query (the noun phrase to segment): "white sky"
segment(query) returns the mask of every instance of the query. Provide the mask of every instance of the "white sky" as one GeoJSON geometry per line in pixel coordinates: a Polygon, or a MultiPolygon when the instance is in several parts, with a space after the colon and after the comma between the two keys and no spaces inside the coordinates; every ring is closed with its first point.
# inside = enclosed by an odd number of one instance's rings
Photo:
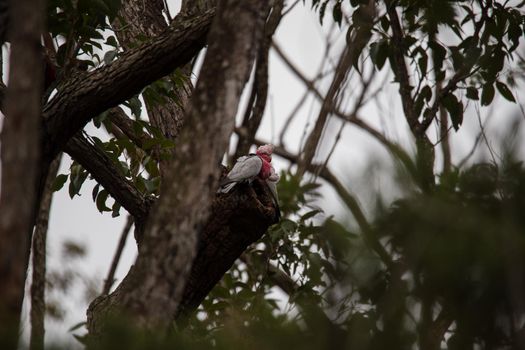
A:
{"type": "MultiPolygon", "coordinates": [[[[91,198],[94,181],[86,181],[82,189],[81,196],[71,200],[67,192],[67,183],[61,191],[55,194],[52,207],[48,240],[48,271],[63,269],[65,264],[61,254],[63,242],[69,240],[85,245],[88,253],[87,257],[71,266],[84,276],[96,280],[100,287],[108,269],[124,223],[124,213],[117,219],[112,218],[110,213],[99,214],[91,198]]],[[[378,157],[385,157],[386,153],[376,141],[357,128],[347,125],[342,134],[341,140],[328,165],[360,199],[366,210],[376,198],[376,192],[369,189],[374,188],[388,197],[392,184],[387,176],[379,176],[379,171],[368,168],[378,157]]],[[[321,28],[316,14],[301,3],[284,18],[276,33],[275,39],[290,58],[307,77],[312,78],[317,74],[323,59],[325,34],[330,26],[329,15],[325,20],[325,24],[321,28]]],[[[303,85],[280,60],[273,51],[270,56],[270,88],[268,105],[258,137],[266,141],[276,142],[278,133],[286,118],[301,98],[305,89],[303,85]]],[[[391,138],[408,147],[411,139],[404,120],[397,92],[398,86],[387,79],[380,93],[381,106],[370,103],[359,112],[371,124],[384,132],[391,138]]],[[[65,337],[72,346],[78,344],[67,331],[73,325],[85,319],[85,311],[89,302],[84,296],[83,282],[79,282],[68,295],[60,300],[66,312],[64,320],[58,323],[47,319],[46,342],[65,337]]],[[[317,116],[319,104],[310,97],[306,100],[285,139],[287,149],[297,152],[306,125],[311,127],[317,116]]],[[[472,143],[477,134],[478,122],[470,106],[465,115],[464,125],[457,134],[452,132],[453,161],[457,161],[469,152],[472,143]]],[[[335,215],[343,221],[349,222],[348,212],[342,210],[342,204],[330,188],[324,188],[324,197],[317,203],[327,215],[335,215]]],[[[498,104],[498,113],[488,126],[488,132],[501,133],[502,125],[508,125],[516,108],[498,104]]],[[[131,234],[116,274],[117,282],[121,280],[133,262],[136,254],[135,243],[131,234]]],[[[339,122],[332,118],[319,153],[324,157],[330,148],[339,127],[339,122]]],[[[68,173],[70,159],[64,156],[59,173],[68,173]]],[[[28,315],[26,307],[24,339],[28,339],[28,315]]],[[[286,163],[274,158],[277,169],[287,167],[286,163]]],[[[325,79],[319,86],[320,91],[326,91],[329,80],[325,79]]],[[[172,1],[172,14],[180,6],[177,1],[172,1]]],[[[488,108],[481,108],[482,119],[488,114],[488,108]]],[[[87,133],[98,132],[90,125],[87,133]]],[[[521,102],[524,96],[516,95],[521,102]]],[[[439,152],[436,164],[440,164],[439,152]]],[[[340,39],[335,46],[342,45],[340,39]]],[[[478,154],[484,153],[483,146],[478,154]]]]}

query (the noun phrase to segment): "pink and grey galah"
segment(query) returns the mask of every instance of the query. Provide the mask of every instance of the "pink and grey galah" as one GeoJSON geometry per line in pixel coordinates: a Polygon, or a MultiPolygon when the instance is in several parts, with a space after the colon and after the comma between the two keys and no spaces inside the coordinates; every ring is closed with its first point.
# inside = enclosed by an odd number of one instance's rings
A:
{"type": "Polygon", "coordinates": [[[277,195],[275,183],[279,180],[279,176],[275,171],[271,163],[274,146],[269,144],[258,147],[255,154],[239,157],[232,169],[221,182],[221,185],[218,191],[220,193],[228,193],[237,183],[246,182],[250,182],[257,177],[263,180],[265,180],[277,204],[277,195]]]}

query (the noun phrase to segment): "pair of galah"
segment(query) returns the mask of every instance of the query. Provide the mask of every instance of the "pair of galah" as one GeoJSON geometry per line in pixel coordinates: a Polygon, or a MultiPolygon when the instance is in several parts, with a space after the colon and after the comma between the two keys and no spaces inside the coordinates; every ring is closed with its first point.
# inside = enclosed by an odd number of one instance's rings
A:
{"type": "Polygon", "coordinates": [[[275,171],[271,163],[274,146],[269,144],[258,147],[255,154],[239,157],[232,169],[221,182],[218,192],[221,193],[227,193],[237,184],[243,182],[248,182],[250,183],[257,177],[265,181],[272,194],[277,209],[279,208],[278,201],[278,197],[276,188],[276,184],[279,180],[279,176],[275,171]]]}

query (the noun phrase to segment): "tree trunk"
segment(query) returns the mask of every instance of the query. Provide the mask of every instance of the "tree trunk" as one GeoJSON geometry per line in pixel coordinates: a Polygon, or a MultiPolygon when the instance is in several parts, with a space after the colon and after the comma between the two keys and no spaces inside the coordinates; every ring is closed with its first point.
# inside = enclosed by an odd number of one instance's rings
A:
{"type": "Polygon", "coordinates": [[[9,85],[7,91],[4,122],[1,138],[1,151],[2,171],[0,207],[0,300],[0,349],[15,349],[17,344],[19,324],[23,298],[28,255],[30,248],[30,235],[33,216],[37,167],[39,156],[39,133],[40,103],[43,75],[41,67],[40,36],[44,26],[45,3],[41,0],[18,0],[9,2],[10,18],[9,37],[12,44],[11,48],[9,85]]]}
{"type": "Polygon", "coordinates": [[[166,181],[161,185],[161,196],[153,208],[144,231],[144,239],[135,265],[117,289],[103,302],[96,300],[88,311],[88,329],[93,335],[104,331],[103,317],[108,314],[125,314],[138,326],[158,331],[166,330],[172,321],[180,302],[197,249],[198,235],[208,220],[210,207],[218,185],[219,175],[217,165],[223,154],[234,126],[234,120],[243,87],[248,79],[262,31],[268,4],[257,0],[243,1],[226,0],[219,3],[210,33],[208,52],[205,59],[184,128],[178,138],[176,153],[170,165],[166,181]]]}

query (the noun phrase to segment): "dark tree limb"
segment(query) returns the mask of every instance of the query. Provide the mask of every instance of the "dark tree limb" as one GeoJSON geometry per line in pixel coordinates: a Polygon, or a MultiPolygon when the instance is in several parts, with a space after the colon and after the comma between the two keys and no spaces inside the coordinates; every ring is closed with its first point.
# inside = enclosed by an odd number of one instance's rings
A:
{"type": "Polygon", "coordinates": [[[45,313],[46,260],[46,249],[47,235],[51,205],[53,194],[53,190],[52,186],[58,171],[62,154],[59,154],[51,163],[40,205],[34,232],[32,246],[32,264],[33,268],[32,273],[31,296],[30,323],[31,321],[30,350],[44,350],[44,339],[45,329],[44,325],[45,313]]]}
{"type": "Polygon", "coordinates": [[[395,5],[395,1],[391,1],[389,5],[387,5],[387,12],[390,19],[392,29],[393,57],[395,64],[392,68],[395,72],[399,83],[399,92],[401,97],[402,105],[408,125],[416,137],[420,137],[418,117],[415,113],[414,104],[414,100],[412,96],[412,88],[410,84],[410,78],[404,56],[405,45],[404,44],[404,35],[402,31],[400,22],[395,5]]]}
{"type": "MultiPolygon", "coordinates": [[[[126,50],[130,50],[138,37],[154,37],[160,34],[168,27],[163,15],[164,4],[162,0],[128,0],[123,2],[119,11],[119,15],[113,24],[119,41],[126,50]]],[[[185,113],[193,87],[191,81],[191,63],[187,63],[176,72],[177,84],[170,82],[171,76],[161,78],[172,86],[176,86],[173,91],[176,98],[165,97],[164,103],[150,103],[149,99],[145,98],[145,104],[151,124],[158,129],[165,138],[173,140],[177,137],[182,127],[185,113]]],[[[158,148],[154,153],[158,154],[162,152],[163,156],[158,158],[161,177],[164,178],[170,161],[171,156],[175,149],[162,150],[158,148]]],[[[180,17],[188,15],[183,12],[180,17]]]]}
{"type": "Polygon", "coordinates": [[[135,49],[126,52],[117,60],[111,64],[89,73],[79,73],[64,84],[55,97],[45,106],[43,114],[44,119],[45,151],[46,158],[53,157],[67,142],[76,133],[93,117],[131,97],[139,92],[142,88],[172,72],[176,68],[187,64],[203,46],[215,11],[212,9],[191,18],[180,18],[161,35],[135,49]]]}
{"type": "Polygon", "coordinates": [[[179,307],[176,314],[175,319],[182,319],[196,309],[213,288],[230,268],[238,257],[245,251],[248,246],[261,238],[270,225],[277,222],[277,217],[271,194],[264,181],[255,180],[251,185],[239,185],[237,189],[230,194],[218,195],[212,203],[211,216],[201,233],[198,251],[179,307]]]}
{"type": "Polygon", "coordinates": [[[110,120],[114,126],[118,127],[118,129],[138,147],[142,149],[145,142],[152,139],[149,135],[142,130],[137,132],[133,126],[133,122],[120,107],[115,107],[109,110],[109,116],[110,120]]]}
{"type": "Polygon", "coordinates": [[[144,221],[148,215],[151,203],[151,199],[144,197],[129,180],[125,178],[120,168],[116,166],[112,160],[101,150],[92,144],[79,133],[72,138],[64,147],[64,151],[85,168],[95,179],[99,183],[104,187],[117,202],[139,221],[144,221]]]}
{"type": "Polygon", "coordinates": [[[11,43],[11,50],[9,76],[9,85],[6,92],[5,103],[5,116],[1,137],[2,177],[0,207],[0,348],[9,350],[17,347],[20,319],[26,274],[31,242],[31,232],[35,206],[37,170],[40,152],[38,132],[40,113],[40,98],[43,82],[43,76],[40,63],[40,35],[44,27],[45,0],[20,0],[10,2],[9,36],[11,43]]]}
{"type": "MultiPolygon", "coordinates": [[[[430,191],[435,183],[433,168],[435,158],[433,145],[426,134],[426,130],[429,124],[420,123],[414,105],[414,99],[412,95],[412,88],[408,71],[404,56],[405,48],[404,42],[405,42],[398,14],[395,5],[395,1],[390,1],[387,5],[387,12],[390,19],[392,31],[393,53],[393,58],[394,64],[392,67],[399,83],[399,91],[406,120],[412,133],[415,138],[417,150],[417,164],[418,174],[417,181],[422,190],[426,192],[430,191]]],[[[432,112],[434,116],[438,109],[437,108],[432,112]]],[[[445,89],[447,89],[452,82],[451,80],[445,89]]],[[[437,96],[436,100],[442,98],[437,96]]],[[[429,123],[433,120],[432,116],[429,123]]]]}
{"type": "Polygon", "coordinates": [[[130,231],[133,224],[133,217],[128,214],[124,228],[122,230],[121,236],[118,243],[108,274],[105,280],[103,289],[102,294],[105,295],[109,294],[111,288],[114,282],[114,276],[122,253],[125,246],[126,241],[130,231]]]}

